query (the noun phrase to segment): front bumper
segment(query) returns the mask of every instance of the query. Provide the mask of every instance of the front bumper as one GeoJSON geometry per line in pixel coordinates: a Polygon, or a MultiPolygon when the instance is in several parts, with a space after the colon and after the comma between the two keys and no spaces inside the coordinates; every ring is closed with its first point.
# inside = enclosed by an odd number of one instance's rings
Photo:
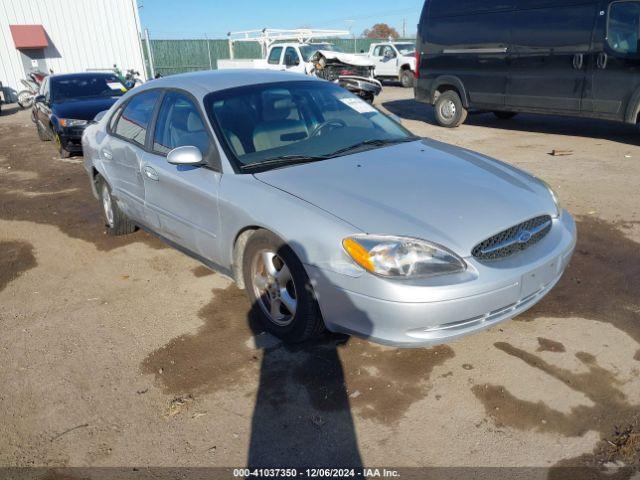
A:
{"type": "Polygon", "coordinates": [[[382,90],[382,84],[377,80],[370,78],[355,76],[339,76],[338,82],[340,86],[354,93],[365,92],[374,96],[379,95],[382,90]]]}
{"type": "Polygon", "coordinates": [[[78,127],[60,128],[57,133],[59,137],[61,145],[66,149],[72,152],[82,152],[82,137],[85,127],[86,126],[80,126],[78,127]]]}
{"type": "Polygon", "coordinates": [[[486,329],[520,314],[530,308],[543,298],[560,279],[573,254],[576,242],[575,222],[566,211],[561,218],[555,220],[551,232],[539,243],[503,261],[482,264],[471,258],[466,260],[472,272],[456,284],[424,286],[379,278],[367,273],[355,278],[311,266],[306,267],[315,289],[326,326],[331,331],[342,332],[366,338],[378,343],[401,347],[415,347],[441,344],[486,329]],[[376,292],[373,296],[368,291],[376,292]]]}

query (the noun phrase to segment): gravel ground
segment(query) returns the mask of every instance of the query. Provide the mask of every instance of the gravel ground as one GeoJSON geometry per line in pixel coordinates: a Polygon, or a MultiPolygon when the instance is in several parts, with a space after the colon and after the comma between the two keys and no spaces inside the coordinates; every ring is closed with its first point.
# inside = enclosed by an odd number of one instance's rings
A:
{"type": "Polygon", "coordinates": [[[80,158],[60,159],[52,144],[39,142],[28,114],[5,105],[0,122],[0,433],[0,466],[184,466],[307,465],[458,466],[544,466],[540,478],[563,478],[559,466],[600,466],[609,462],[640,466],[638,423],[640,400],[640,134],[631,126],[588,120],[523,115],[504,122],[488,114],[474,114],[457,130],[435,127],[432,108],[412,101],[412,91],[388,86],[376,104],[400,116],[414,133],[473,149],[526,169],[552,184],[577,219],[580,239],[576,254],[562,281],[544,301],[523,316],[484,333],[431,349],[399,350],[377,346],[362,340],[328,336],[310,345],[289,349],[264,333],[253,322],[249,302],[229,282],[144,233],[116,239],[105,235],[98,204],[91,196],[80,158]],[[554,148],[573,152],[562,158],[550,155],[554,148]]]}

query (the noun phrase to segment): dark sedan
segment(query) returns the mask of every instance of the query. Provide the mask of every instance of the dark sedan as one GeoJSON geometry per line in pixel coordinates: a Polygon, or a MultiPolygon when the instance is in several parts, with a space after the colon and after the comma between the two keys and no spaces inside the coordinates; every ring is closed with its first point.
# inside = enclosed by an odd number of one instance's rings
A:
{"type": "Polygon", "coordinates": [[[81,138],[85,127],[98,113],[109,109],[127,90],[115,74],[92,72],[84,73],[54,75],[46,78],[41,88],[40,93],[35,99],[33,110],[33,116],[38,132],[39,138],[44,141],[55,140],[60,153],[61,157],[66,158],[73,154],[82,152],[81,138]]]}

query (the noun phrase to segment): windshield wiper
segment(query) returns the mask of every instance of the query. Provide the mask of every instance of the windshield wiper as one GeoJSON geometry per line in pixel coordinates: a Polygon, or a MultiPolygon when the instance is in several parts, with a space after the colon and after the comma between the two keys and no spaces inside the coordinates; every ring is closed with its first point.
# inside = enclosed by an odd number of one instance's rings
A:
{"type": "Polygon", "coordinates": [[[294,155],[284,155],[279,157],[247,164],[239,167],[244,171],[259,169],[266,167],[277,167],[298,164],[309,163],[327,159],[328,157],[324,155],[318,156],[294,155]]]}
{"type": "Polygon", "coordinates": [[[352,145],[347,147],[342,148],[326,156],[330,158],[338,156],[358,150],[371,146],[376,147],[381,147],[391,145],[419,140],[421,138],[416,136],[407,137],[396,139],[382,139],[366,140],[352,145]]]}

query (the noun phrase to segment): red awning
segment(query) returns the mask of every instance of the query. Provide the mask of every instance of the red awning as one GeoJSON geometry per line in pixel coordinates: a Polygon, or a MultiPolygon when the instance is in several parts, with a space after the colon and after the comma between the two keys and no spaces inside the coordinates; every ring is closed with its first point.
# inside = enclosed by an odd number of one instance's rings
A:
{"type": "Polygon", "coordinates": [[[46,48],[48,45],[47,35],[42,25],[10,25],[10,29],[16,49],[46,48]]]}

